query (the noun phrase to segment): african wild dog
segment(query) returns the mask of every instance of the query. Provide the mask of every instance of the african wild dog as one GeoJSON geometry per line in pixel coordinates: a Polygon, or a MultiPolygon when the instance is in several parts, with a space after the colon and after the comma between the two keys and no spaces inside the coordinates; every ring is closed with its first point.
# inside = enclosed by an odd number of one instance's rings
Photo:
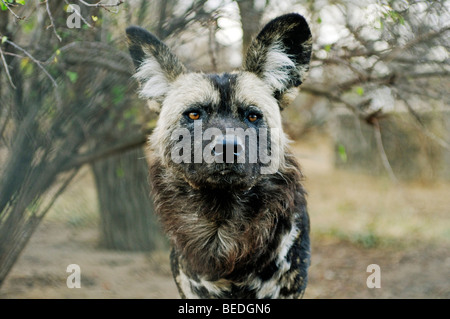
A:
{"type": "Polygon", "coordinates": [[[294,158],[287,149],[288,140],[282,130],[280,111],[287,105],[287,98],[303,81],[309,66],[312,45],[311,34],[305,19],[297,14],[287,14],[274,19],[265,26],[249,47],[242,70],[230,73],[208,74],[188,72],[166,45],[144,29],[134,26],[127,28],[129,49],[137,70],[135,77],[141,83],[140,96],[159,106],[159,119],[150,140],[153,153],[150,165],[150,177],[157,214],[172,243],[171,265],[175,281],[182,298],[297,298],[303,295],[307,282],[307,274],[310,258],[309,219],[306,207],[305,191],[301,184],[302,174],[294,158]],[[270,154],[271,163],[250,160],[248,152],[253,143],[260,144],[264,142],[270,154]],[[236,134],[234,129],[256,132],[256,139],[236,134]],[[199,160],[194,151],[200,147],[200,155],[212,156],[213,161],[199,160]],[[267,131],[271,137],[264,140],[260,132],[267,131]],[[206,135],[195,139],[195,130],[206,135]],[[178,147],[183,140],[188,148],[178,147]],[[174,160],[174,154],[181,158],[174,160]]]}

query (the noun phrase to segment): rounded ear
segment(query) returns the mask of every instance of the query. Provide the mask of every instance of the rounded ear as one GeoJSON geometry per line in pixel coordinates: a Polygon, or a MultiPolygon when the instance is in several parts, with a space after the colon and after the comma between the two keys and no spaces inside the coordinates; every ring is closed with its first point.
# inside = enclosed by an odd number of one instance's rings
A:
{"type": "Polygon", "coordinates": [[[132,57],[136,70],[135,78],[140,82],[141,86],[139,92],[140,98],[150,99],[161,103],[170,88],[170,83],[174,81],[179,75],[185,72],[185,68],[174,54],[170,50],[167,46],[154,35],[142,28],[135,26],[129,26],[126,30],[130,55],[132,57]]]}
{"type": "Polygon", "coordinates": [[[259,77],[273,90],[273,94],[278,100],[282,100],[284,94],[292,88],[298,87],[303,82],[309,67],[312,48],[312,36],[308,25],[304,17],[298,14],[290,13],[279,17],[269,22],[261,31],[250,45],[245,58],[243,67],[245,71],[253,72],[259,77]]]}

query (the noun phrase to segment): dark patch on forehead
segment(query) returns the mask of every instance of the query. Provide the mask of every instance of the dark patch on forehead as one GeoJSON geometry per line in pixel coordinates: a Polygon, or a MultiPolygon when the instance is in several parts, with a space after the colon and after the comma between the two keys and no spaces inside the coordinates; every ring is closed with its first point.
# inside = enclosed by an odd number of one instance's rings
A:
{"type": "Polygon", "coordinates": [[[237,74],[224,73],[222,74],[211,74],[207,75],[213,85],[214,89],[218,90],[220,97],[220,101],[219,105],[213,106],[217,113],[224,114],[224,115],[229,114],[236,112],[236,108],[234,105],[234,87],[235,89],[237,74]]]}

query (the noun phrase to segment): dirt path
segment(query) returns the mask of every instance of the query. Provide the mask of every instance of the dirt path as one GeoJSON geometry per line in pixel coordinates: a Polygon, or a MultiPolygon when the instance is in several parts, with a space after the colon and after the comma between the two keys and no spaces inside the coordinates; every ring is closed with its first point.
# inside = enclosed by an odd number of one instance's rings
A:
{"type": "MultiPolygon", "coordinates": [[[[35,234],[7,279],[0,293],[0,298],[179,298],[177,291],[171,276],[168,261],[168,253],[160,252],[151,254],[115,252],[100,250],[96,247],[97,233],[95,228],[77,228],[66,226],[62,223],[44,221],[35,234]],[[67,274],[66,267],[70,264],[79,264],[81,271],[81,289],[69,289],[66,285],[67,274]]],[[[366,249],[344,241],[322,239],[317,241],[313,239],[313,261],[310,270],[310,279],[305,298],[450,298],[450,264],[449,247],[439,247],[427,246],[404,249],[388,249],[374,248],[366,249]],[[366,272],[367,265],[376,263],[381,267],[381,288],[368,289],[366,285],[366,279],[370,274],[366,272]]]]}

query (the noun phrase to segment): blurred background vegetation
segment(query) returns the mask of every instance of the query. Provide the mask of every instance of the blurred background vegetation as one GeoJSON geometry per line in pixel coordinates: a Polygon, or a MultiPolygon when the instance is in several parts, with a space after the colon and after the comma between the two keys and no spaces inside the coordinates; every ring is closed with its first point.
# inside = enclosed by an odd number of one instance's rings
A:
{"type": "MultiPolygon", "coordinates": [[[[285,127],[293,141],[292,147],[305,169],[306,185],[309,191],[313,238],[319,240],[332,239],[353,243],[366,248],[422,242],[449,244],[450,182],[449,33],[450,1],[330,0],[236,0],[75,1],[0,0],[0,288],[42,220],[58,223],[61,232],[93,226],[96,230],[95,240],[97,249],[152,252],[166,250],[168,246],[158,227],[149,193],[145,142],[157,118],[136,95],[137,84],[130,78],[134,70],[127,50],[124,29],[132,24],[144,27],[166,42],[190,70],[206,72],[223,72],[239,68],[246,48],[263,24],[282,13],[297,12],[305,16],[310,24],[314,41],[311,69],[298,97],[283,113],[285,127]],[[80,27],[69,28],[70,22],[79,19],[80,27]]],[[[449,296],[449,289],[439,294],[449,296]]]]}

